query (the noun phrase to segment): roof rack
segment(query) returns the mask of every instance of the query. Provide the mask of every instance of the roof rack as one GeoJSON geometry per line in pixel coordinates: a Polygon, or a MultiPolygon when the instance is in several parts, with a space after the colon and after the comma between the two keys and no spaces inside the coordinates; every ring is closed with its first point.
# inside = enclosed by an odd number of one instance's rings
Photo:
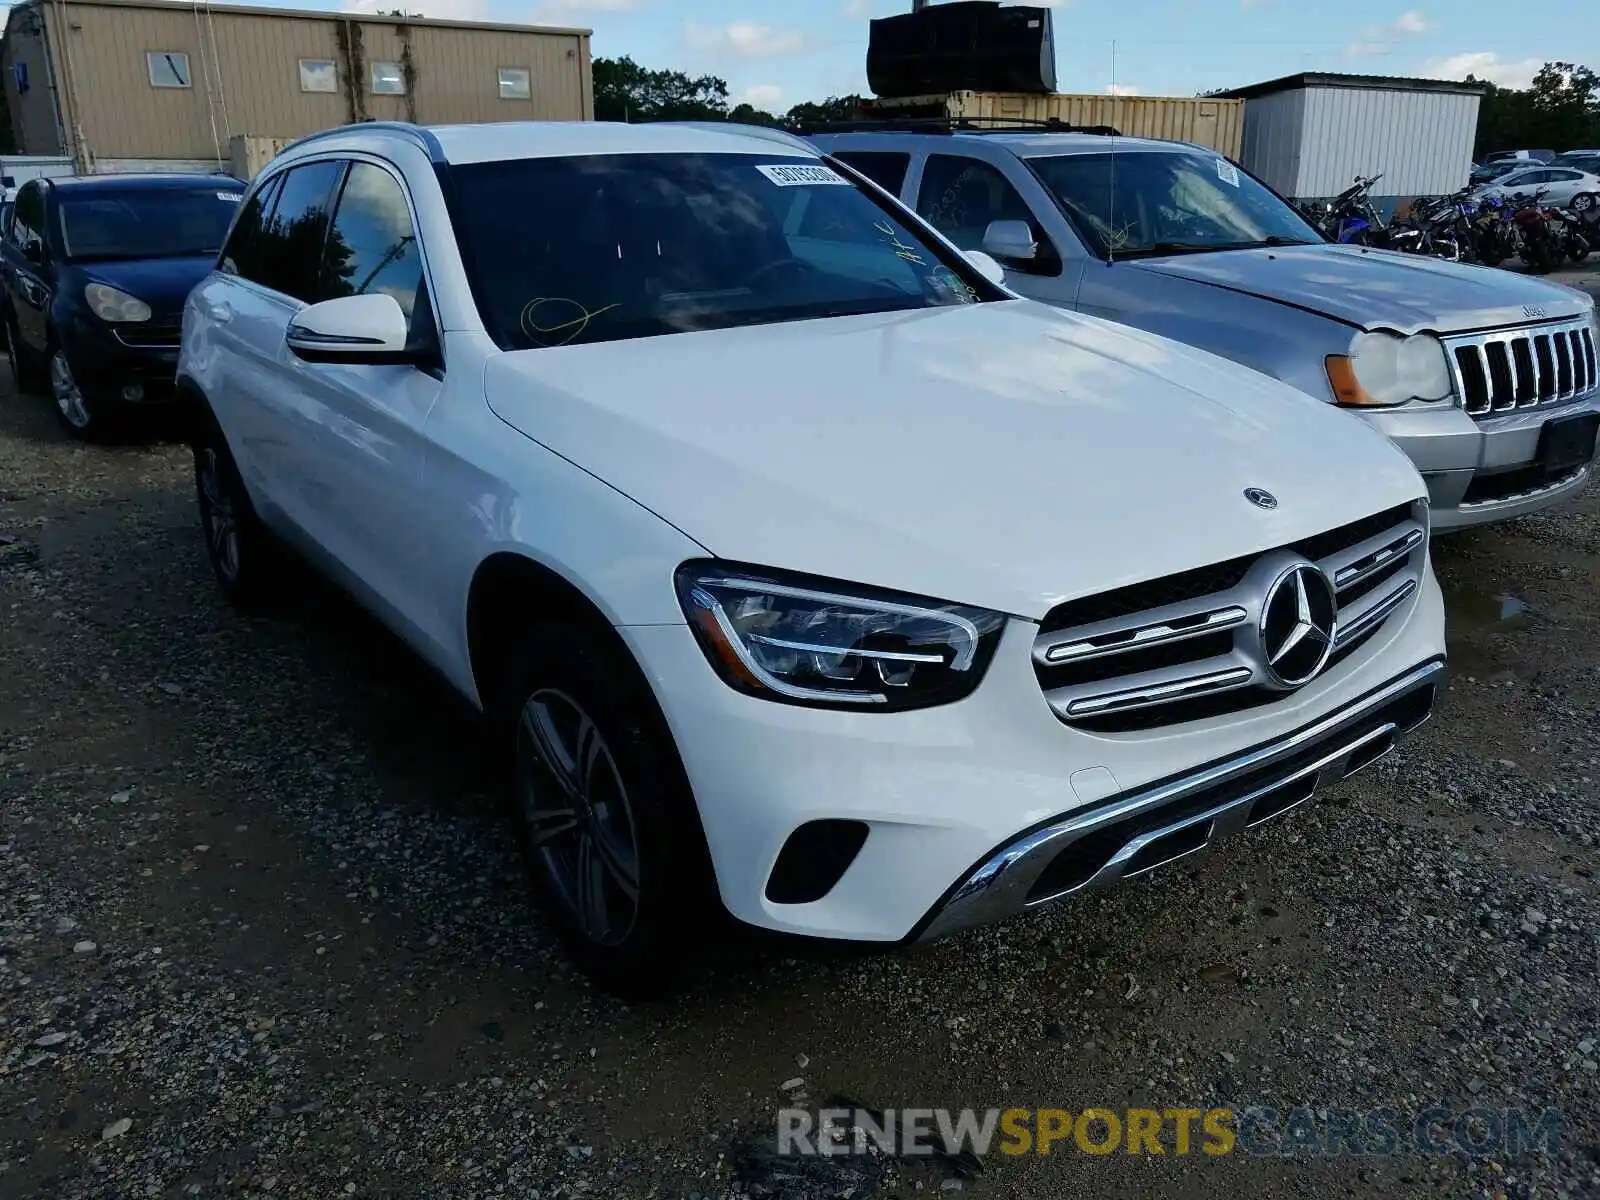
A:
{"type": "Polygon", "coordinates": [[[1119,129],[1105,125],[1082,126],[1069,123],[1056,118],[1044,118],[916,116],[900,118],[880,118],[823,122],[803,125],[800,131],[807,134],[857,132],[911,132],[936,134],[1036,132],[1074,133],[1104,136],[1121,136],[1119,129]]]}

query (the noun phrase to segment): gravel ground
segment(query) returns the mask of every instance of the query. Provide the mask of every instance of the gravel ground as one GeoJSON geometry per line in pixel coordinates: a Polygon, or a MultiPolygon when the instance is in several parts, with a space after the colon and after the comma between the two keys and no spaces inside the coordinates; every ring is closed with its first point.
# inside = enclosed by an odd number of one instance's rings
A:
{"type": "Polygon", "coordinates": [[[863,957],[736,940],[717,952],[675,1001],[630,1008],[595,994],[565,964],[526,898],[474,725],[388,635],[311,581],[287,612],[245,619],[222,606],[204,565],[183,450],[169,443],[86,449],[62,440],[41,401],[0,394],[0,539],[0,615],[0,1196],[665,1196],[900,1197],[956,1191],[985,1197],[1600,1195],[1600,904],[1594,879],[1600,761],[1600,491],[1551,514],[1435,547],[1450,602],[1454,686],[1447,709],[1403,749],[1328,799],[1190,866],[1044,916],[907,953],[863,957]],[[770,1159],[775,1112],[798,1078],[813,1103],[842,1092],[878,1106],[1232,1107],[1561,1109],[1558,1153],[1346,1156],[992,1156],[973,1180],[936,1161],[770,1159]]]}

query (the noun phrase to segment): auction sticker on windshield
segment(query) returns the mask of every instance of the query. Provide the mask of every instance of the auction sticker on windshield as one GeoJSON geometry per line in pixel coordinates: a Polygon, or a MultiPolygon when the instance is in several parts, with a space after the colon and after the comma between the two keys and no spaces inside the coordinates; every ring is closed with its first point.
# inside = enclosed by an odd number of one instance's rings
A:
{"type": "Polygon", "coordinates": [[[1225,160],[1220,158],[1215,160],[1216,172],[1219,179],[1235,188],[1240,187],[1240,180],[1237,168],[1225,160]]]}
{"type": "Polygon", "coordinates": [[[757,165],[756,169],[776,185],[785,187],[792,186],[834,185],[851,186],[850,182],[826,166],[818,164],[800,165],[757,165]]]}

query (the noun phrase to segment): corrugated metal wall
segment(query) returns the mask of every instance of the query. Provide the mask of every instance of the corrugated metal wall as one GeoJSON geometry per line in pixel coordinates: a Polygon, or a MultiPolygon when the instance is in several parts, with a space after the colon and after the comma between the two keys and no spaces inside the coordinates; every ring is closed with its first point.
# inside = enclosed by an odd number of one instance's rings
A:
{"type": "Polygon", "coordinates": [[[1343,88],[1307,88],[1298,187],[1289,194],[1301,197],[1332,197],[1350,185],[1356,175],[1384,174],[1374,193],[1389,196],[1437,195],[1452,192],[1467,183],[1477,122],[1479,96],[1441,92],[1343,88]]]}
{"type": "Polygon", "coordinates": [[[866,102],[865,110],[889,115],[898,110],[919,110],[942,102],[948,115],[955,117],[994,117],[1038,120],[1055,119],[1079,126],[1108,125],[1128,135],[1195,142],[1236,158],[1239,152],[1244,105],[1242,101],[1201,98],[1127,97],[1058,93],[1049,95],[960,91],[942,95],[888,99],[866,102]]]}
{"type": "MultiPolygon", "coordinates": [[[[333,18],[212,8],[210,20],[188,8],[75,2],[66,44],[85,143],[96,158],[203,159],[227,163],[233,133],[292,138],[362,117],[444,123],[526,119],[584,119],[593,115],[587,36],[581,34],[409,23],[348,14],[333,18]],[[145,52],[165,50],[188,54],[193,87],[160,89],[150,84],[145,52]],[[370,94],[370,65],[375,62],[407,62],[414,72],[409,96],[370,94]],[[299,59],[331,60],[341,64],[338,92],[306,93],[300,87],[299,59]],[[499,98],[498,68],[523,67],[530,72],[530,97],[524,101],[499,98]],[[220,68],[221,103],[208,103],[201,51],[220,68]],[[356,65],[355,114],[345,78],[346,62],[356,65]]],[[[59,46],[55,8],[46,8],[53,44],[59,46]]],[[[64,74],[65,55],[55,54],[58,75],[64,74]]]]}
{"type": "Polygon", "coordinates": [[[1305,92],[1301,88],[1245,101],[1242,146],[1240,161],[1244,167],[1281,193],[1292,196],[1298,194],[1305,114],[1305,92]]]}

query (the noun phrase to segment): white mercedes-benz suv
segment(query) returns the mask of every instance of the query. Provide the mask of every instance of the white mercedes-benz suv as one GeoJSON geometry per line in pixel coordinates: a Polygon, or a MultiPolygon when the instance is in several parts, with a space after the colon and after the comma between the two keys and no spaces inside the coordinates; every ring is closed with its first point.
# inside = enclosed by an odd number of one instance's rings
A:
{"type": "Polygon", "coordinates": [[[503,730],[514,810],[538,890],[575,959],[611,988],[661,987],[717,902],[741,922],[795,934],[890,943],[941,935],[1135,875],[1280,814],[1376,759],[1428,716],[1443,678],[1443,605],[1428,562],[1427,491],[1408,460],[1377,432],[1266,376],[1156,336],[1016,298],[985,255],[964,255],[879,188],[794,138],[733,127],[505,124],[431,129],[371,123],[316,134],[286,149],[252,184],[214,271],[188,299],[178,383],[194,412],[198,504],[219,585],[241,604],[268,592],[287,546],[348,588],[503,730]]]}

